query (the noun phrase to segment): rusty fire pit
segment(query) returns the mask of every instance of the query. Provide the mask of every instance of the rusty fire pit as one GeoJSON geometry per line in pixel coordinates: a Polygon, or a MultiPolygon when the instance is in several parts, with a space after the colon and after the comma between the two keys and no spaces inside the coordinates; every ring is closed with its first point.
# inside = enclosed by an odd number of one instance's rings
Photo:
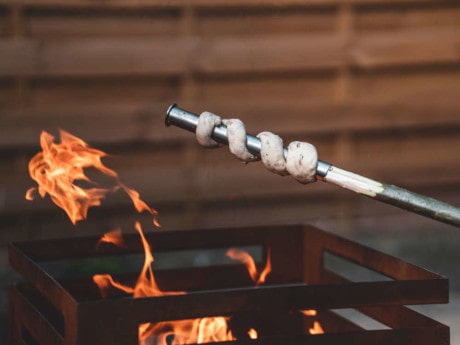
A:
{"type": "MultiPolygon", "coordinates": [[[[102,298],[90,275],[75,277],[55,278],[49,270],[50,262],[65,264],[73,260],[110,258],[133,255],[142,253],[142,246],[137,235],[125,235],[126,247],[98,246],[98,237],[33,241],[10,244],[9,253],[11,266],[24,277],[25,281],[11,287],[9,297],[9,344],[123,345],[138,344],[138,326],[143,323],[221,315],[232,317],[233,334],[240,334],[234,344],[375,344],[449,344],[449,328],[403,305],[448,303],[448,279],[385,254],[310,226],[291,225],[247,228],[165,232],[157,231],[145,235],[155,253],[174,253],[193,250],[199,252],[215,249],[250,246],[260,251],[260,262],[264,259],[270,247],[272,270],[264,286],[254,287],[243,265],[239,263],[232,263],[209,266],[160,269],[156,271],[156,280],[162,288],[170,290],[186,290],[188,294],[145,298],[134,298],[116,290],[106,298],[102,298]],[[350,281],[327,265],[328,256],[381,274],[383,279],[368,281],[350,281]],[[386,329],[366,329],[333,310],[352,308],[387,326],[386,329]],[[313,321],[320,322],[325,333],[314,335],[307,333],[313,321]],[[257,328],[259,336],[257,340],[245,336],[249,326],[257,328]],[[317,315],[313,318],[298,312],[307,309],[317,309],[317,315]]],[[[120,281],[134,281],[136,274],[113,274],[120,281]]]]}

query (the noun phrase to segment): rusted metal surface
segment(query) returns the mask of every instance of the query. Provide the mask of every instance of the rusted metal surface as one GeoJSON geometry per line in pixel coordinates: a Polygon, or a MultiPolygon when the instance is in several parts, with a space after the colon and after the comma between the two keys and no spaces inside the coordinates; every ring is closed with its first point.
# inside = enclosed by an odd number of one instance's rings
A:
{"type": "MultiPolygon", "coordinates": [[[[154,253],[261,245],[263,256],[270,247],[273,270],[265,286],[253,287],[242,264],[234,264],[200,267],[165,269],[156,271],[156,278],[160,286],[166,290],[187,290],[185,295],[137,298],[115,292],[106,299],[102,298],[90,275],[60,279],[53,278],[42,263],[67,259],[103,258],[144,252],[137,235],[124,235],[126,247],[97,246],[98,238],[94,237],[15,243],[10,246],[10,263],[27,281],[11,288],[10,299],[10,344],[20,344],[27,337],[32,337],[39,344],[137,344],[138,328],[140,323],[223,315],[232,316],[237,331],[239,323],[259,322],[261,331],[259,340],[238,339],[237,344],[298,344],[307,342],[311,344],[332,344],[340,341],[347,344],[371,343],[376,344],[449,344],[449,331],[448,327],[406,308],[405,304],[447,303],[448,299],[448,282],[446,278],[377,251],[309,226],[301,225],[166,232],[157,231],[146,235],[154,253]],[[351,282],[324,266],[324,253],[330,253],[385,275],[393,280],[351,282]],[[366,330],[329,310],[336,308],[354,308],[391,328],[387,330],[366,330]],[[305,335],[307,319],[297,312],[303,309],[318,309],[318,317],[326,333],[322,335],[305,335]]],[[[136,274],[127,273],[114,276],[121,281],[135,281],[136,274]]]]}
{"type": "Polygon", "coordinates": [[[48,302],[29,286],[23,286],[19,287],[11,287],[9,293],[10,319],[9,337],[11,343],[17,342],[22,343],[22,338],[32,337],[35,339],[40,339],[40,344],[45,344],[54,345],[63,344],[64,340],[62,325],[63,321],[60,315],[48,302]],[[23,333],[31,333],[29,336],[23,333]]]}

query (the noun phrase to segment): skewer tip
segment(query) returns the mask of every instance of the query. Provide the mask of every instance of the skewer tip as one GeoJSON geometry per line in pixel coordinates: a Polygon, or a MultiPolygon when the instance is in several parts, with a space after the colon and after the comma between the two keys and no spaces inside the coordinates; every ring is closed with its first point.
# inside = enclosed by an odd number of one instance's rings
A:
{"type": "Polygon", "coordinates": [[[166,112],[165,122],[165,126],[169,127],[172,124],[170,120],[170,113],[177,105],[176,103],[172,103],[168,108],[166,112]]]}

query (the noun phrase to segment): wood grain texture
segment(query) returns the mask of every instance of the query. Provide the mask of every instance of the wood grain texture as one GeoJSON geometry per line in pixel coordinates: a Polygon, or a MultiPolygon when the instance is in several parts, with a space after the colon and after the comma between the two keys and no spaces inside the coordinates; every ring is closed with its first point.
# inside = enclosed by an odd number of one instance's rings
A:
{"type": "Polygon", "coordinates": [[[133,38],[87,38],[38,40],[30,39],[5,39],[0,41],[0,53],[2,57],[0,68],[0,76],[7,77],[19,76],[30,77],[61,77],[77,76],[94,77],[118,75],[122,76],[139,75],[175,75],[183,73],[190,68],[197,73],[209,74],[254,73],[271,73],[296,72],[337,68],[347,64],[357,68],[370,69],[400,66],[411,66],[439,64],[459,64],[460,26],[457,28],[399,33],[396,37],[382,33],[359,36],[349,44],[342,36],[334,34],[324,35],[264,35],[202,39],[198,37],[148,38],[139,37],[133,38]]]}
{"type": "MultiPolygon", "coordinates": [[[[438,227],[436,223],[323,183],[303,186],[290,179],[269,174],[259,163],[243,165],[223,149],[211,151],[199,148],[190,132],[164,126],[164,114],[169,104],[175,102],[193,112],[212,111],[226,118],[237,117],[243,120],[252,135],[267,130],[281,135],[287,144],[290,140],[304,140],[316,144],[321,159],[357,173],[459,205],[460,97],[460,5],[452,1],[400,0],[316,0],[174,1],[0,0],[0,214],[5,220],[0,238],[1,244],[13,238],[18,228],[25,237],[67,236],[61,232],[66,223],[63,213],[46,199],[32,203],[23,200],[25,190],[34,184],[27,175],[27,162],[39,148],[39,136],[42,129],[54,133],[63,128],[111,154],[108,163],[151,204],[162,209],[164,228],[181,228],[250,225],[269,223],[311,222],[330,228],[381,231],[438,227]]],[[[92,219],[81,226],[83,234],[105,231],[118,222],[129,225],[135,217],[129,201],[121,194],[110,196],[101,211],[91,210],[92,219]]]]}
{"type": "MultiPolygon", "coordinates": [[[[237,0],[230,2],[223,0],[195,0],[192,5],[195,7],[241,7],[264,6],[269,7],[292,6],[330,5],[351,4],[377,5],[380,4],[401,4],[401,0],[306,0],[281,0],[275,2],[271,0],[237,0]]],[[[184,0],[138,0],[134,2],[127,0],[113,0],[109,3],[101,2],[97,3],[89,1],[81,0],[1,0],[1,4],[9,5],[12,4],[19,4],[23,6],[33,6],[76,7],[96,7],[109,8],[126,7],[130,8],[147,7],[180,7],[184,5],[184,0]]],[[[427,0],[408,0],[404,3],[419,4],[433,3],[433,1],[427,0]]],[[[449,1],[443,0],[436,0],[435,3],[444,4],[449,1]]]]}

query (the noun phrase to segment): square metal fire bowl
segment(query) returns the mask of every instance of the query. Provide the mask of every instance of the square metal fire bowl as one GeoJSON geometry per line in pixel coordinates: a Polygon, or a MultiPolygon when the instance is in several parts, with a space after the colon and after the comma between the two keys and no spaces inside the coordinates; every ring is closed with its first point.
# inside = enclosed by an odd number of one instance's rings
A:
{"type": "MultiPolygon", "coordinates": [[[[259,338],[255,340],[242,337],[230,344],[322,344],[430,344],[442,345],[449,344],[449,327],[409,309],[404,305],[448,303],[448,280],[444,277],[367,247],[307,225],[282,226],[176,231],[155,231],[145,235],[155,255],[181,253],[185,251],[204,253],[210,250],[224,250],[231,247],[250,247],[259,250],[258,266],[262,266],[270,247],[272,270],[265,285],[255,287],[242,263],[230,262],[207,266],[157,269],[154,274],[162,290],[185,290],[186,295],[134,298],[118,291],[112,291],[107,298],[102,298],[90,274],[76,276],[56,277],[50,268],[57,262],[62,267],[76,260],[89,260],[98,261],[135,255],[142,256],[143,250],[139,237],[134,234],[124,236],[126,246],[97,245],[99,238],[95,237],[33,241],[10,244],[9,250],[10,264],[25,280],[11,287],[9,297],[9,344],[123,345],[138,344],[138,328],[141,323],[215,316],[229,316],[260,327],[259,338]],[[363,281],[351,281],[338,272],[342,266],[328,267],[328,257],[358,268],[378,272],[380,278],[363,281]],[[352,308],[385,325],[384,329],[366,329],[336,312],[345,308],[352,308]],[[299,310],[314,309],[318,311],[315,320],[320,322],[326,333],[315,335],[308,334],[308,325],[312,323],[312,317],[300,316],[299,310]]],[[[125,283],[135,282],[138,272],[115,274],[114,278],[125,283]]]]}

